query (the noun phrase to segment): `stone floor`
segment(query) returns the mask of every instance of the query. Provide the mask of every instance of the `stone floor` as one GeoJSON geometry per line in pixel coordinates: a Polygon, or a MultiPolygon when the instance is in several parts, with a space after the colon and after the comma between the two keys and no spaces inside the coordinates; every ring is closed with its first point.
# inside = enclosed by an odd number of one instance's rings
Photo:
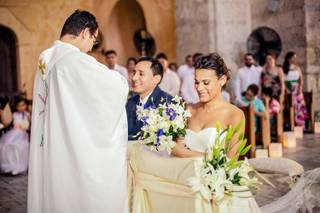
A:
{"type": "MultiPolygon", "coordinates": [[[[27,174],[15,176],[4,175],[0,175],[0,213],[22,213],[26,212],[27,174]]],[[[304,136],[303,140],[298,140],[296,148],[284,149],[284,157],[292,159],[298,162],[304,166],[305,170],[309,170],[320,166],[320,134],[314,135],[310,134],[304,136]]]]}

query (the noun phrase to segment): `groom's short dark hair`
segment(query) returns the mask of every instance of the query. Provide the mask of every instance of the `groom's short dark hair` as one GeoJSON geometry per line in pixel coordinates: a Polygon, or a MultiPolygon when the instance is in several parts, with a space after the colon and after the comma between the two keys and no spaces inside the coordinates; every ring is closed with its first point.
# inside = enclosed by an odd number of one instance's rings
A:
{"type": "Polygon", "coordinates": [[[164,72],[163,67],[159,61],[158,60],[151,57],[142,57],[136,62],[138,63],[144,61],[146,61],[151,62],[151,66],[150,67],[153,73],[153,75],[160,75],[162,80],[164,72]]]}
{"type": "Polygon", "coordinates": [[[86,29],[84,28],[89,28],[91,34],[94,34],[98,28],[98,24],[94,15],[87,11],[81,10],[77,10],[67,18],[62,29],[60,37],[61,37],[67,34],[78,36],[82,30],[86,29]]]}

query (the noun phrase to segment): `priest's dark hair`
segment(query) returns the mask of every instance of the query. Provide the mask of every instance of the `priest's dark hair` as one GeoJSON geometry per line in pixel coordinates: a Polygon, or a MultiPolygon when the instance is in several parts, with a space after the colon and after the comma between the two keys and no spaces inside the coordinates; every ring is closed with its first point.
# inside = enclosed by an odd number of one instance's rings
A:
{"type": "Polygon", "coordinates": [[[154,76],[156,75],[160,75],[162,80],[164,72],[163,67],[159,61],[158,60],[151,57],[146,57],[148,56],[139,58],[139,59],[137,63],[145,61],[151,62],[151,66],[150,67],[152,71],[154,76]]]}
{"type": "Polygon", "coordinates": [[[214,52],[208,55],[206,55],[199,57],[195,63],[195,69],[202,69],[213,70],[216,74],[218,78],[222,77],[224,74],[227,78],[228,81],[230,78],[230,72],[225,63],[223,59],[219,54],[214,52]]]}
{"type": "Polygon", "coordinates": [[[96,31],[98,28],[98,24],[94,15],[87,11],[81,10],[76,10],[74,13],[69,16],[65,22],[61,32],[60,37],[61,37],[67,34],[78,36],[83,29],[89,28],[90,33],[93,35],[96,31]]]}

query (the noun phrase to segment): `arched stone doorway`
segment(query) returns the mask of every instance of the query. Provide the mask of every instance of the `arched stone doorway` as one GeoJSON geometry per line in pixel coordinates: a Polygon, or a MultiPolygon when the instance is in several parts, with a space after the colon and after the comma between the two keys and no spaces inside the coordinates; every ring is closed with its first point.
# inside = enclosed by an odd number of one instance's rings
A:
{"type": "Polygon", "coordinates": [[[247,46],[248,52],[252,53],[257,62],[262,66],[265,62],[265,57],[268,52],[274,53],[277,58],[280,54],[282,49],[282,43],[279,34],[274,30],[270,28],[266,27],[260,27],[256,29],[250,34],[250,35],[247,42],[247,46]]]}
{"type": "Polygon", "coordinates": [[[5,94],[16,92],[18,90],[17,67],[17,39],[15,33],[10,29],[4,26],[0,25],[0,77],[1,75],[0,82],[0,93],[5,94]]]}
{"type": "Polygon", "coordinates": [[[140,55],[134,44],[134,35],[136,31],[142,29],[146,29],[146,25],[145,18],[143,11],[139,3],[135,0],[119,0],[112,9],[110,17],[108,17],[108,23],[106,29],[102,30],[105,32],[105,45],[107,49],[114,49],[118,53],[119,63],[124,65],[128,57],[139,57],[140,55]]]}

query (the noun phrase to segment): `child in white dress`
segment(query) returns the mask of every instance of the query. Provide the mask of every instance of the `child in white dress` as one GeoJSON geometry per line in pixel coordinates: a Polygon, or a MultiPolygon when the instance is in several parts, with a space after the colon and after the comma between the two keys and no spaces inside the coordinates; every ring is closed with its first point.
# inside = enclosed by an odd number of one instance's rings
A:
{"type": "Polygon", "coordinates": [[[4,134],[0,139],[0,171],[4,173],[10,173],[14,175],[21,173],[26,172],[28,167],[29,145],[29,136],[27,132],[29,128],[30,124],[30,115],[27,111],[27,104],[25,99],[19,98],[16,102],[15,106],[16,110],[13,114],[13,129],[4,134]]]}

